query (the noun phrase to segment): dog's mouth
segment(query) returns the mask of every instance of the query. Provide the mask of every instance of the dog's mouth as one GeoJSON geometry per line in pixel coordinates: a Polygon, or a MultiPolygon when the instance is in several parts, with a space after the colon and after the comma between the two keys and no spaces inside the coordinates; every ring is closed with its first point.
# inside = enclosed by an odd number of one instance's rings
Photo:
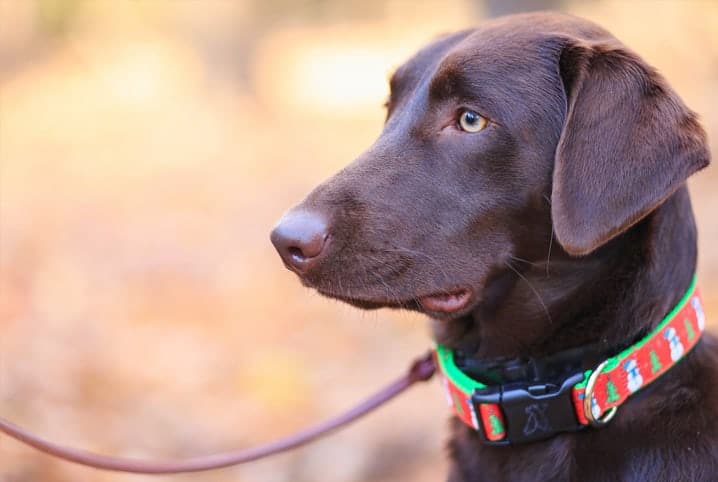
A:
{"type": "Polygon", "coordinates": [[[457,312],[465,308],[469,303],[471,299],[471,290],[464,288],[459,288],[455,290],[424,296],[418,298],[419,303],[427,310],[435,312],[450,314],[457,312]]]}
{"type": "Polygon", "coordinates": [[[463,311],[471,304],[473,292],[468,288],[460,287],[425,295],[420,295],[406,299],[383,297],[362,297],[344,293],[338,294],[321,289],[317,289],[322,295],[339,300],[363,309],[376,309],[384,307],[410,309],[436,315],[453,315],[463,311]]]}

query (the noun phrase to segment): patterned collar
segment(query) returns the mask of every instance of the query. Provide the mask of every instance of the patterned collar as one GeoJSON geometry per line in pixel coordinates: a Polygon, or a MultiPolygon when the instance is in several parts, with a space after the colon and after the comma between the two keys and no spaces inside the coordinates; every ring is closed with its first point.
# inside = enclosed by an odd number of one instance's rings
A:
{"type": "Polygon", "coordinates": [[[483,442],[489,445],[502,445],[522,443],[548,438],[561,432],[576,431],[589,426],[601,426],[609,422],[620,406],[634,393],[655,380],[677,363],[698,343],[705,326],[705,318],[695,276],[688,290],[681,300],[652,332],[614,356],[607,358],[591,370],[576,369],[570,374],[541,382],[529,381],[486,385],[468,375],[457,365],[454,352],[438,344],[435,353],[436,363],[451,407],[459,419],[479,432],[483,442]]]}

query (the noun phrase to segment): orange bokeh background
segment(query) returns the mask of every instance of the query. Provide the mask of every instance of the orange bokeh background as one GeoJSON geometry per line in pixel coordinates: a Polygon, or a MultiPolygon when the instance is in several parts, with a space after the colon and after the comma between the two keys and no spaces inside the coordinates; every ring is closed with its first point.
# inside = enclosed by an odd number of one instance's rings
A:
{"type": "MultiPolygon", "coordinates": [[[[482,1],[428,2],[241,0],[0,0],[0,414],[47,437],[102,452],[139,457],[192,455],[260,443],[342,410],[403,370],[409,359],[431,345],[427,325],[422,316],[388,311],[366,313],[323,298],[306,289],[282,265],[267,237],[274,222],[312,187],[358,155],[382,129],[388,74],[415,50],[438,34],[476,24],[492,12],[482,1]]],[[[266,482],[432,481],[444,479],[447,409],[438,386],[421,386],[353,427],[300,450],[239,468],[161,479],[168,481],[259,481],[266,482]]],[[[661,70],[690,106],[700,114],[716,152],[718,128],[718,3],[710,1],[555,1],[561,9],[598,21],[661,70]]],[[[0,482],[150,481],[150,477],[103,473],[56,462],[0,436],[0,482]]],[[[700,276],[711,316],[718,317],[718,171],[710,169],[691,180],[700,233],[700,276]]]]}

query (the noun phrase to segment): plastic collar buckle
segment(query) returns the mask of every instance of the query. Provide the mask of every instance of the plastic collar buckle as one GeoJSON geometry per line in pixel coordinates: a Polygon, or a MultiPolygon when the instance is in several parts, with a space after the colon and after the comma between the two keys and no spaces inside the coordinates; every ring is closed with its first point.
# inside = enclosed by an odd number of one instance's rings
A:
{"type": "Polygon", "coordinates": [[[577,421],[572,396],[573,387],[584,379],[584,373],[576,373],[558,383],[515,383],[490,387],[477,390],[472,394],[472,401],[477,414],[480,404],[498,404],[503,412],[506,428],[506,435],[503,439],[495,441],[488,440],[483,429],[479,431],[484,443],[488,445],[505,445],[529,442],[548,438],[560,432],[578,431],[586,427],[577,421]]]}

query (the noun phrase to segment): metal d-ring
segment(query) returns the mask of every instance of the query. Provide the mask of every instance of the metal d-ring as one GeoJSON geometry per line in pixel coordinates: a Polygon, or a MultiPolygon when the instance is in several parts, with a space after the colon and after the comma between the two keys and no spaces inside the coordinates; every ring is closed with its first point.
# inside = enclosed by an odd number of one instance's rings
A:
{"type": "Polygon", "coordinates": [[[587,380],[584,396],[583,405],[584,415],[591,425],[595,427],[605,426],[616,414],[618,407],[611,407],[599,418],[594,417],[591,408],[591,402],[593,398],[593,393],[597,379],[603,369],[609,360],[604,361],[595,368],[587,380]]]}

